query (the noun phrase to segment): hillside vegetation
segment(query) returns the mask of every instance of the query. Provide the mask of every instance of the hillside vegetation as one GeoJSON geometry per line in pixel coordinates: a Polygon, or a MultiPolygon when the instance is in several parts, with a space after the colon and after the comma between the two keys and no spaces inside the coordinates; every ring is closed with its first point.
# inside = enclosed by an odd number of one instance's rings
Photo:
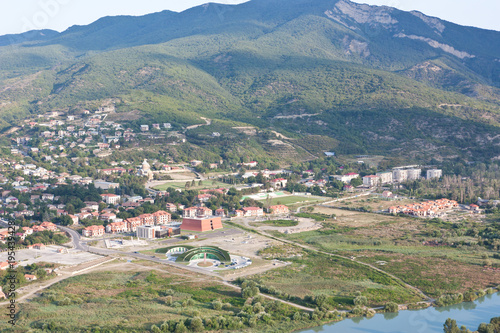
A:
{"type": "MultiPolygon", "coordinates": [[[[416,13],[403,12],[395,9],[354,4],[346,0],[271,0],[254,0],[237,6],[211,4],[193,8],[182,13],[164,12],[138,17],[107,17],[87,26],[75,26],[62,33],[46,32],[0,38],[0,127],[6,129],[28,115],[54,110],[76,113],[100,106],[105,99],[115,98],[118,112],[140,111],[144,122],[170,122],[179,127],[202,123],[201,117],[276,130],[298,139],[317,134],[337,140],[339,151],[347,153],[375,152],[383,154],[484,158],[500,157],[500,57],[499,32],[463,27],[416,13]]],[[[297,148],[298,142],[288,141],[297,148]]]]}

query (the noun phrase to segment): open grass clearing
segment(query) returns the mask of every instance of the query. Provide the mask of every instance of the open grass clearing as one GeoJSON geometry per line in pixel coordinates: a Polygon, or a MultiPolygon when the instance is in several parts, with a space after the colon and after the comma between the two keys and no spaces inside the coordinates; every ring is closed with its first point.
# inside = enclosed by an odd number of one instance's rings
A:
{"type": "MultiPolygon", "coordinates": [[[[270,202],[271,205],[278,205],[280,204],[288,206],[295,205],[299,203],[305,205],[317,203],[319,203],[327,200],[328,198],[312,196],[299,196],[291,195],[289,196],[285,196],[271,199],[270,202]]],[[[267,204],[267,199],[263,199],[259,201],[266,202],[267,204]]]]}
{"type": "Polygon", "coordinates": [[[271,286],[284,293],[304,299],[305,295],[316,296],[322,294],[327,295],[331,304],[338,308],[348,309],[354,306],[353,299],[358,291],[367,297],[371,306],[380,306],[389,301],[401,303],[418,301],[422,300],[414,292],[403,286],[397,281],[377,271],[353,261],[317,253],[308,253],[303,251],[298,256],[286,259],[291,265],[251,277],[265,286],[271,286]]]}
{"type": "Polygon", "coordinates": [[[376,251],[361,251],[357,252],[351,252],[358,260],[376,265],[381,262],[385,262],[384,266],[380,266],[383,270],[395,275],[404,281],[422,290],[430,296],[437,297],[445,293],[462,293],[470,289],[484,289],[488,287],[495,287],[499,284],[500,278],[500,272],[488,271],[479,265],[466,264],[462,261],[458,261],[452,258],[433,256],[425,256],[397,253],[392,253],[376,251]]]}

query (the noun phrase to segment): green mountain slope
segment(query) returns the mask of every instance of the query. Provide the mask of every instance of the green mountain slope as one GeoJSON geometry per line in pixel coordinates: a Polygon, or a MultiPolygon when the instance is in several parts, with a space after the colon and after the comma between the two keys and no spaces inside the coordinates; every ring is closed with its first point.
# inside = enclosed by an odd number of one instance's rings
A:
{"type": "Polygon", "coordinates": [[[55,109],[70,112],[98,106],[106,99],[117,98],[118,112],[140,110],[144,121],[167,121],[182,126],[203,122],[200,116],[283,131],[298,139],[317,134],[333,138],[342,152],[371,152],[410,155],[463,156],[493,158],[500,155],[500,42],[500,32],[463,27],[413,12],[409,13],[390,8],[354,4],[346,0],[255,0],[236,6],[211,4],[193,8],[182,13],[164,12],[138,17],[121,17],[103,18],[87,26],[75,26],[60,34],[48,33],[42,38],[38,35],[20,44],[12,37],[0,39],[0,111],[4,128],[23,116],[55,109]]]}

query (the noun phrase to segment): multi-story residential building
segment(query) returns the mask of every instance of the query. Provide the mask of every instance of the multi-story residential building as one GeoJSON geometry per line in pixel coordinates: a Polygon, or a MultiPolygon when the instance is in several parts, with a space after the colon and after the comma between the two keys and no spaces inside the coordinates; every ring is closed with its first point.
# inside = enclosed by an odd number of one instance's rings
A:
{"type": "Polygon", "coordinates": [[[104,235],[105,230],[104,226],[97,226],[93,225],[95,226],[90,226],[82,230],[82,235],[86,237],[96,237],[104,235]]]}
{"type": "Polygon", "coordinates": [[[442,177],[442,170],[440,169],[428,169],[426,173],[426,179],[431,179],[438,178],[442,177]]]}
{"type": "Polygon", "coordinates": [[[398,182],[404,182],[408,179],[408,175],[407,170],[403,169],[394,169],[393,172],[393,181],[398,182]]]}
{"type": "Polygon", "coordinates": [[[407,172],[407,180],[417,180],[421,178],[421,173],[422,173],[421,169],[413,168],[415,169],[408,169],[407,172]]]}
{"type": "Polygon", "coordinates": [[[153,239],[155,238],[155,228],[152,226],[146,225],[148,226],[141,226],[137,227],[137,236],[138,238],[153,239]]]}
{"type": "Polygon", "coordinates": [[[375,175],[370,175],[368,176],[364,176],[363,179],[363,185],[368,187],[372,187],[376,186],[380,184],[380,177],[379,177],[375,175]]]}
{"type": "Polygon", "coordinates": [[[390,170],[389,172],[380,172],[376,174],[380,179],[380,183],[383,185],[392,183],[393,181],[393,174],[390,170]]]}
{"type": "Polygon", "coordinates": [[[155,219],[153,215],[151,214],[142,214],[138,216],[140,218],[142,226],[143,225],[154,225],[155,223],[155,219]]]}
{"type": "Polygon", "coordinates": [[[153,212],[154,223],[155,225],[166,224],[170,222],[171,220],[171,214],[167,212],[163,211],[158,211],[154,213],[153,212]]]}
{"type": "Polygon", "coordinates": [[[197,216],[197,207],[188,207],[190,208],[185,208],[183,211],[183,217],[186,218],[192,218],[197,216]]]}
{"type": "Polygon", "coordinates": [[[106,226],[106,232],[109,233],[120,233],[127,232],[127,226],[126,222],[114,222],[112,223],[111,223],[106,226]]]}
{"type": "Polygon", "coordinates": [[[142,226],[142,223],[140,218],[138,217],[134,217],[136,218],[129,218],[125,220],[125,221],[127,225],[127,230],[131,232],[136,232],[137,228],[137,227],[142,226]]]}

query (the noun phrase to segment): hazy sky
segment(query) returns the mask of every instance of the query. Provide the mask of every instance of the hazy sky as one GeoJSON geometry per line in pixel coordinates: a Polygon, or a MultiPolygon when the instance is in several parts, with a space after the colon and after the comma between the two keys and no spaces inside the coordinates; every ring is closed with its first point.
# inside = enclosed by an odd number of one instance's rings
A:
{"type": "MultiPolygon", "coordinates": [[[[181,11],[194,6],[209,2],[209,0],[77,0],[0,0],[0,35],[11,33],[18,33],[34,29],[50,29],[62,31],[74,24],[82,25],[88,24],[103,16],[116,15],[142,15],[167,9],[177,11],[181,11]]],[[[426,14],[464,25],[470,25],[500,31],[500,21],[498,17],[500,10],[500,0],[355,0],[356,2],[380,5],[388,5],[403,10],[418,10],[426,14]]],[[[245,2],[245,0],[211,0],[215,3],[234,4],[245,2]]]]}

